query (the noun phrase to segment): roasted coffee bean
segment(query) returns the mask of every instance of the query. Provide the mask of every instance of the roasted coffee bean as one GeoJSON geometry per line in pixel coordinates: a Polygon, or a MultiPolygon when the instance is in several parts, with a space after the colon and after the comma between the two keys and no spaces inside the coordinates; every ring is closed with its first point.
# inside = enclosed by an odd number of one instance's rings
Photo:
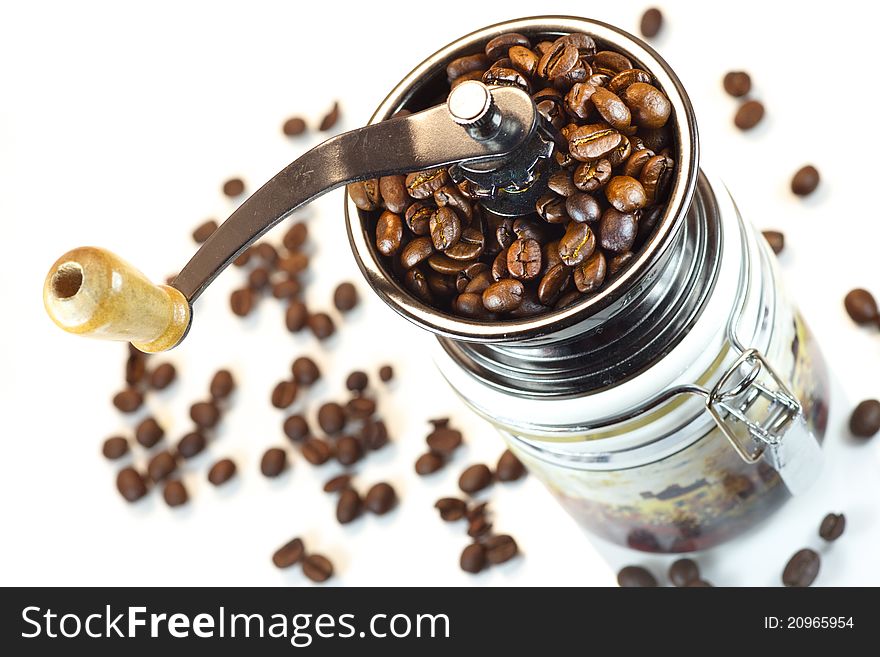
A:
{"type": "Polygon", "coordinates": [[[596,160],[606,156],[619,146],[623,137],[618,131],[606,124],[588,124],[574,129],[568,138],[570,154],[577,160],[584,162],[596,160]]]}
{"type": "Polygon", "coordinates": [[[115,460],[121,458],[129,452],[129,443],[123,436],[114,436],[105,440],[102,446],[102,453],[104,457],[110,460],[115,460]]]}
{"type": "Polygon", "coordinates": [[[296,357],[292,364],[291,370],[294,380],[299,384],[305,386],[314,384],[321,376],[320,370],[314,360],[306,356],[296,357]]]}
{"type": "Polygon", "coordinates": [[[233,264],[238,267],[243,267],[249,264],[253,255],[254,251],[252,247],[247,247],[233,262],[233,264]]]}
{"type": "Polygon", "coordinates": [[[603,249],[616,253],[622,253],[630,250],[634,242],[638,228],[636,215],[622,212],[614,208],[609,208],[603,213],[600,223],[600,244],[603,249]]]}
{"type": "Polygon", "coordinates": [[[572,221],[568,225],[563,236],[559,242],[559,252],[562,262],[569,267],[576,266],[591,256],[595,249],[596,243],[595,235],[589,225],[572,221]]]}
{"type": "Polygon", "coordinates": [[[291,252],[284,257],[279,259],[276,265],[278,269],[292,276],[298,275],[309,267],[309,257],[305,253],[299,252],[291,252]]]}
{"type": "Polygon", "coordinates": [[[237,467],[231,459],[225,458],[216,462],[210,469],[207,476],[208,480],[212,485],[217,486],[224,484],[232,478],[236,473],[237,467]]]}
{"type": "Polygon", "coordinates": [[[614,275],[623,270],[634,257],[632,251],[628,251],[616,255],[607,261],[607,269],[608,275],[614,275]]]}
{"type": "Polygon", "coordinates": [[[521,89],[527,93],[531,93],[531,86],[528,79],[516,69],[499,66],[494,66],[483,74],[481,79],[483,83],[487,85],[508,86],[513,86],[521,89]]]}
{"type": "Polygon", "coordinates": [[[592,37],[584,33],[572,33],[559,38],[570,44],[575,46],[578,50],[580,57],[592,57],[596,52],[596,44],[592,37]]]}
{"type": "Polygon", "coordinates": [[[821,561],[819,554],[810,549],[806,548],[800,550],[793,555],[785,567],[782,576],[782,581],[785,586],[790,587],[808,587],[813,583],[818,575],[821,561]]]}
{"type": "Polygon", "coordinates": [[[201,428],[213,428],[218,422],[220,418],[220,412],[218,407],[212,402],[197,402],[191,405],[190,410],[190,417],[197,426],[201,428]]]}
{"type": "Polygon", "coordinates": [[[831,542],[836,540],[844,533],[846,521],[843,514],[828,513],[823,519],[820,525],[819,532],[819,536],[825,540],[831,542]]]}
{"type": "Polygon", "coordinates": [[[726,73],[723,79],[723,87],[728,94],[734,97],[742,97],[749,93],[751,89],[751,79],[748,73],[740,71],[734,71],[726,73]]]}
{"type": "Polygon", "coordinates": [[[119,471],[116,481],[116,485],[118,490],[125,500],[129,502],[135,502],[144,496],[147,492],[147,487],[143,477],[139,472],[132,467],[126,467],[119,471]]]}
{"type": "Polygon", "coordinates": [[[603,120],[617,130],[625,130],[629,127],[631,120],[631,115],[630,110],[624,102],[617,95],[606,89],[599,87],[591,94],[590,99],[603,120]]]}
{"type": "Polygon", "coordinates": [[[653,84],[653,79],[651,75],[645,71],[638,69],[629,69],[620,72],[610,79],[607,85],[608,91],[620,96],[625,89],[637,82],[649,84],[653,84]]]}
{"type": "Polygon", "coordinates": [[[377,222],[376,235],[376,246],[380,253],[386,256],[392,256],[397,253],[401,246],[403,237],[403,223],[399,215],[386,210],[382,213],[377,222]]]}
{"type": "Polygon", "coordinates": [[[366,389],[369,380],[367,374],[362,371],[352,371],[348,376],[346,380],[346,388],[351,391],[357,392],[361,392],[366,389]]]}
{"type": "Polygon", "coordinates": [[[485,72],[482,68],[462,75],[458,77],[450,83],[450,91],[454,89],[463,82],[474,80],[481,81],[485,72]]]}
{"type": "Polygon", "coordinates": [[[205,449],[207,442],[205,436],[197,431],[193,431],[183,436],[178,442],[176,447],[176,451],[179,456],[185,459],[193,458],[205,449]]]}
{"type": "Polygon", "coordinates": [[[661,128],[666,124],[671,112],[671,104],[667,97],[658,89],[652,85],[641,82],[635,82],[627,87],[623,92],[623,102],[629,107],[632,114],[632,120],[636,125],[646,128],[661,128]]]}
{"type": "Polygon", "coordinates": [[[347,402],[345,408],[346,415],[353,419],[365,419],[373,415],[376,410],[376,401],[367,397],[360,396],[352,399],[347,402]]]}
{"type": "Polygon", "coordinates": [[[227,196],[231,198],[237,197],[244,193],[245,185],[243,181],[239,178],[233,178],[226,181],[223,185],[223,193],[227,196]]]}
{"type": "Polygon", "coordinates": [[[135,429],[135,437],[138,443],[144,447],[149,449],[158,443],[163,438],[165,433],[163,429],[153,417],[148,417],[141,421],[135,429]]]}
{"type": "Polygon", "coordinates": [[[542,243],[547,239],[548,230],[546,225],[533,219],[526,217],[519,217],[513,221],[512,229],[517,239],[523,240],[532,239],[542,243]]]}
{"type": "Polygon", "coordinates": [[[460,520],[465,517],[467,509],[467,503],[463,500],[456,498],[442,498],[435,503],[435,508],[438,509],[441,519],[448,522],[460,520]]]}
{"type": "Polygon", "coordinates": [[[388,365],[383,365],[379,370],[379,377],[381,381],[386,383],[392,381],[394,374],[392,366],[388,365]]]}
{"type": "Polygon", "coordinates": [[[485,244],[485,238],[482,232],[474,228],[464,228],[461,233],[459,240],[454,245],[445,251],[445,255],[454,260],[465,261],[468,265],[482,254],[485,244]]]}
{"type": "Polygon", "coordinates": [[[472,265],[470,265],[456,275],[456,290],[459,292],[465,292],[468,286],[476,278],[486,272],[490,272],[490,268],[486,263],[479,262],[472,265]]]}
{"type": "Polygon", "coordinates": [[[251,289],[246,288],[233,291],[230,296],[230,308],[235,315],[242,317],[247,316],[253,309],[255,301],[254,294],[251,289]]]}
{"type": "Polygon", "coordinates": [[[431,170],[413,173],[406,176],[405,185],[410,196],[416,199],[423,199],[431,197],[435,191],[448,183],[448,175],[445,167],[431,170]]]}
{"type": "Polygon", "coordinates": [[[482,300],[485,308],[491,312],[497,313],[513,311],[521,305],[525,291],[523,284],[519,280],[513,279],[505,279],[492,284],[483,291],[482,296],[482,300]]]}
{"type": "Polygon", "coordinates": [[[132,353],[128,358],[126,362],[125,373],[125,381],[130,386],[137,386],[144,378],[146,374],[146,358],[144,354],[136,354],[132,353]]]}
{"type": "Polygon", "coordinates": [[[517,458],[515,454],[509,450],[505,450],[500,457],[496,467],[496,476],[499,481],[506,482],[514,481],[519,479],[525,475],[526,471],[521,461],[517,458]]]}
{"type": "Polygon", "coordinates": [[[405,211],[410,201],[407,193],[406,182],[406,176],[402,175],[393,175],[383,177],[379,179],[379,191],[387,209],[392,213],[398,214],[405,211]]]}
{"type": "Polygon", "coordinates": [[[364,422],[359,433],[364,448],[373,451],[380,449],[388,444],[388,436],[386,424],[381,420],[366,419],[364,422]]]}
{"type": "MultiPolygon", "coordinates": [[[[578,191],[572,180],[572,171],[561,169],[552,174],[548,179],[547,184],[550,190],[563,197],[570,197],[578,191]]],[[[543,219],[548,220],[545,216],[541,215],[540,204],[540,200],[536,203],[536,208],[543,219]]],[[[552,194],[548,194],[549,197],[548,202],[556,198],[552,194]]]]}
{"type": "Polygon", "coordinates": [[[158,482],[165,478],[177,469],[177,462],[174,456],[167,450],[163,450],[152,457],[149,462],[147,468],[147,472],[150,478],[154,482],[158,482]]]}
{"type": "Polygon", "coordinates": [[[573,275],[573,279],[578,291],[587,294],[595,293],[602,285],[605,279],[606,273],[606,260],[602,250],[597,250],[585,261],[574,268],[573,275]]]}
{"type": "Polygon", "coordinates": [[[460,431],[446,427],[436,429],[429,434],[426,439],[429,449],[433,452],[447,457],[451,456],[454,452],[463,442],[463,437],[460,431]]]}
{"type": "Polygon", "coordinates": [[[336,517],[340,524],[347,524],[355,520],[361,515],[363,507],[363,503],[359,494],[353,488],[346,488],[340,492],[337,504],[336,517]]]}
{"type": "Polygon", "coordinates": [[[593,192],[598,190],[608,183],[611,177],[612,171],[611,163],[606,159],[601,159],[581,164],[575,170],[573,174],[573,184],[580,190],[584,192],[593,192]]]}
{"type": "Polygon", "coordinates": [[[537,240],[530,238],[516,240],[507,251],[506,258],[507,270],[514,278],[522,280],[530,280],[536,278],[541,272],[541,247],[537,240]]]}
{"type": "Polygon", "coordinates": [[[344,429],[346,421],[346,415],[342,406],[335,402],[328,402],[321,405],[318,411],[317,419],[319,425],[324,432],[330,435],[334,435],[339,433],[344,429]]]}
{"type": "Polygon", "coordinates": [[[643,36],[647,38],[652,38],[656,36],[662,28],[663,22],[663,16],[660,10],[656,8],[648,8],[643,14],[640,21],[640,31],[643,36]]]}
{"type": "Polygon", "coordinates": [[[349,196],[358,208],[365,211],[372,211],[377,209],[381,200],[381,195],[378,180],[372,179],[349,184],[346,189],[349,196]]]}
{"type": "Polygon", "coordinates": [[[461,222],[455,211],[450,206],[438,207],[433,213],[429,221],[429,230],[434,248],[440,251],[444,251],[456,244],[461,236],[461,222]]]}
{"type": "Polygon", "coordinates": [[[509,49],[508,53],[512,66],[519,71],[527,76],[532,77],[535,75],[540,59],[538,55],[528,47],[522,46],[514,46],[509,49]]]}
{"type": "Polygon", "coordinates": [[[289,299],[301,293],[302,287],[298,280],[291,278],[290,278],[272,283],[272,296],[277,299],[289,299]]]}
{"type": "Polygon", "coordinates": [[[212,397],[215,401],[228,398],[235,388],[235,382],[230,371],[225,369],[221,369],[216,372],[212,378],[209,388],[212,397]]]}
{"type": "Polygon", "coordinates": [[[481,294],[471,293],[464,293],[459,295],[453,300],[452,307],[454,312],[463,316],[475,319],[489,319],[495,316],[484,308],[481,294]]]}
{"type": "Polygon", "coordinates": [[[256,246],[256,255],[262,259],[267,267],[273,267],[278,262],[279,258],[278,251],[273,245],[266,242],[262,242],[256,246]]]}
{"type": "Polygon", "coordinates": [[[335,126],[339,119],[340,113],[339,103],[335,101],[331,109],[322,119],[319,125],[319,131],[329,131],[335,126]]]}
{"type": "Polygon", "coordinates": [[[465,469],[462,473],[459,479],[459,487],[464,493],[473,494],[489,486],[492,482],[492,472],[485,464],[475,464],[465,469]]]}
{"type": "Polygon", "coordinates": [[[773,231],[769,230],[767,231],[763,231],[762,234],[775,254],[779,254],[784,250],[785,242],[784,234],[779,231],[773,231]]]}
{"type": "Polygon", "coordinates": [[[415,234],[421,236],[427,236],[430,231],[430,220],[435,208],[434,204],[427,201],[417,201],[408,207],[405,213],[405,222],[408,228],[415,234]]]}
{"type": "Polygon", "coordinates": [[[341,491],[351,487],[351,482],[352,476],[349,474],[342,474],[332,478],[325,483],[323,487],[323,491],[329,493],[341,492],[341,491]]]}
{"type": "Polygon", "coordinates": [[[181,506],[187,503],[189,498],[186,488],[180,480],[171,480],[166,482],[163,488],[163,499],[170,508],[181,506]]]}
{"type": "Polygon", "coordinates": [[[306,131],[306,123],[301,117],[292,117],[285,121],[282,127],[282,131],[285,136],[295,136],[300,135],[306,131]]]}
{"type": "Polygon", "coordinates": [[[612,206],[623,213],[631,213],[636,210],[643,208],[647,202],[647,196],[644,188],[638,180],[627,176],[613,176],[605,188],[605,194],[607,199],[612,206]]]}
{"type": "Polygon", "coordinates": [[[592,62],[594,70],[604,71],[613,77],[614,74],[633,68],[632,63],[628,58],[621,54],[613,51],[598,51],[593,57],[592,62]]]}
{"type": "Polygon", "coordinates": [[[486,553],[486,549],[481,543],[474,543],[467,546],[463,551],[460,558],[460,568],[466,572],[474,574],[479,573],[486,565],[487,558],[486,553]]]}
{"type": "Polygon", "coordinates": [[[363,457],[363,450],[360,441],[356,438],[352,436],[342,436],[337,440],[335,452],[336,458],[339,463],[344,466],[348,466],[352,465],[358,461],[363,457]]]}
{"type": "Polygon", "coordinates": [[[596,108],[590,100],[599,87],[594,86],[588,82],[579,82],[572,85],[565,96],[565,108],[574,116],[581,120],[586,120],[592,115],[596,108]]]}
{"type": "Polygon", "coordinates": [[[540,77],[551,80],[565,75],[578,64],[579,54],[577,47],[561,39],[556,41],[550,49],[542,55],[537,66],[536,72],[540,77]]]}
{"type": "Polygon", "coordinates": [[[539,302],[544,305],[551,305],[558,298],[569,282],[571,274],[571,269],[561,261],[549,268],[541,280],[538,287],[537,294],[539,302]]]}
{"type": "Polygon", "coordinates": [[[287,418],[283,424],[283,430],[285,434],[291,441],[298,442],[302,441],[310,435],[310,429],[307,421],[303,415],[295,414],[287,418]]]}
{"type": "Polygon", "coordinates": [[[463,56],[453,60],[446,66],[447,80],[450,82],[466,74],[479,70],[486,70],[491,63],[490,58],[483,54],[476,54],[463,56]]]}
{"type": "Polygon", "coordinates": [[[566,308],[570,306],[581,299],[584,296],[577,290],[573,290],[568,292],[567,292],[560,297],[553,306],[554,309],[558,310],[566,308]]]}
{"type": "Polygon", "coordinates": [[[805,196],[811,194],[818,186],[820,182],[820,176],[818,171],[813,165],[806,165],[798,170],[793,177],[791,183],[791,189],[794,194],[800,196],[805,196]]]}
{"type": "Polygon", "coordinates": [[[274,388],[271,395],[271,402],[274,407],[280,409],[286,409],[295,401],[298,391],[298,387],[295,381],[285,380],[278,383],[274,388]]]}
{"type": "Polygon", "coordinates": [[[471,519],[468,523],[467,535],[473,538],[478,538],[484,536],[490,532],[493,525],[485,516],[481,515],[471,519]]]}
{"type": "Polygon", "coordinates": [[[261,266],[253,269],[248,276],[248,287],[255,292],[258,292],[264,289],[269,283],[269,272],[267,268],[261,266]]]}
{"type": "Polygon", "coordinates": [[[508,55],[510,48],[517,46],[529,48],[530,44],[528,38],[518,33],[506,33],[492,39],[486,44],[485,51],[486,56],[490,61],[495,61],[508,55]]]}
{"type": "Polygon", "coordinates": [[[377,515],[383,515],[395,507],[397,503],[397,496],[393,487],[383,481],[372,486],[367,492],[364,499],[364,504],[367,510],[377,515]]]}
{"type": "Polygon", "coordinates": [[[565,210],[567,214],[573,221],[581,223],[593,223],[598,222],[601,216],[601,210],[599,204],[594,197],[586,193],[580,192],[576,192],[568,197],[565,202],[565,210]]]}
{"type": "Polygon", "coordinates": [[[325,340],[334,334],[335,330],[335,326],[330,316],[322,312],[310,314],[308,318],[307,323],[313,335],[319,340],[325,340]]]}
{"type": "Polygon", "coordinates": [[[617,580],[620,587],[658,587],[657,579],[648,571],[644,568],[639,566],[626,566],[620,570],[617,576],[617,580]]]}
{"type": "Polygon", "coordinates": [[[273,554],[272,559],[273,563],[277,568],[282,569],[288,568],[302,561],[305,556],[305,547],[303,541],[299,538],[295,538],[290,541],[281,547],[273,554]]]}
{"type": "Polygon", "coordinates": [[[460,190],[456,185],[451,184],[447,184],[434,192],[433,198],[438,207],[442,207],[449,206],[456,211],[462,221],[469,224],[474,219],[474,208],[472,202],[467,195],[460,190]]]}
{"type": "Polygon", "coordinates": [[[559,253],[559,240],[553,240],[555,241],[545,243],[542,247],[542,267],[545,273],[547,272],[558,263],[562,262],[559,253]]]}
{"type": "Polygon", "coordinates": [[[755,100],[750,100],[743,103],[736,112],[734,119],[735,126],[741,130],[749,130],[755,127],[763,118],[765,111],[763,104],[755,100]]]}
{"type": "Polygon", "coordinates": [[[561,128],[567,123],[566,110],[566,104],[565,100],[560,92],[551,88],[538,91],[533,97],[538,112],[557,129],[561,128]]]}
{"type": "MultiPolygon", "coordinates": [[[[648,158],[641,171],[639,179],[648,203],[654,203],[663,198],[670,183],[674,172],[674,161],[666,155],[659,155],[648,158]]],[[[623,211],[630,211],[617,207],[623,211]]]]}
{"type": "Polygon", "coordinates": [[[855,436],[861,438],[872,438],[880,429],[880,401],[873,399],[861,401],[855,408],[850,417],[849,424],[850,432],[855,436]]]}
{"type": "Polygon", "coordinates": [[[677,587],[686,587],[692,582],[700,579],[700,574],[698,566],[692,559],[686,558],[681,558],[672,563],[669,570],[669,580],[677,587]]]}
{"type": "Polygon", "coordinates": [[[192,236],[194,241],[199,244],[203,243],[215,232],[218,227],[217,222],[212,219],[206,221],[200,225],[193,231],[192,236]]]}
{"type": "Polygon", "coordinates": [[[858,288],[850,291],[844,298],[844,306],[851,319],[858,324],[864,324],[876,322],[879,316],[877,303],[873,295],[865,289],[858,288]]]}
{"type": "Polygon", "coordinates": [[[342,312],[347,312],[353,309],[358,304],[358,295],[357,290],[353,284],[349,282],[345,282],[338,285],[335,289],[333,299],[335,308],[342,312]]]}
{"type": "Polygon", "coordinates": [[[317,583],[321,583],[329,579],[333,574],[333,568],[332,564],[326,557],[316,554],[312,554],[305,557],[302,567],[304,575],[309,579],[317,583]]]}
{"type": "Polygon", "coordinates": [[[420,269],[414,268],[405,273],[404,280],[404,285],[413,295],[424,302],[429,304],[433,303],[433,296],[427,278],[420,269]]]}
{"type": "Polygon", "coordinates": [[[489,538],[484,542],[488,562],[493,565],[497,565],[508,561],[517,555],[518,551],[518,547],[513,537],[506,535],[497,535],[489,538]]]}
{"type": "Polygon", "coordinates": [[[265,476],[271,478],[279,476],[287,467],[287,454],[282,448],[269,448],[264,453],[261,460],[260,467],[261,473],[265,476]]]}
{"type": "Polygon", "coordinates": [[[323,439],[313,437],[305,440],[303,444],[301,452],[304,458],[311,464],[316,466],[324,464],[330,459],[333,454],[332,446],[323,439]]]}
{"type": "Polygon", "coordinates": [[[176,379],[176,369],[171,363],[162,363],[155,368],[149,375],[149,383],[150,387],[156,390],[161,390],[166,388],[176,379]]]}
{"type": "Polygon", "coordinates": [[[113,396],[113,405],[119,410],[124,413],[131,413],[139,409],[143,402],[143,395],[137,390],[133,388],[128,388],[113,396]]]}
{"type": "Polygon", "coordinates": [[[415,464],[415,469],[418,474],[423,476],[433,473],[442,468],[445,464],[444,458],[432,452],[429,452],[419,457],[415,464]]]}
{"type": "MultiPolygon", "coordinates": [[[[536,203],[536,211],[541,218],[551,224],[557,224],[567,222],[569,218],[565,210],[565,199],[551,192],[549,192],[539,197],[536,203]]],[[[509,237],[506,231],[506,226],[501,226],[499,230],[505,229],[505,233],[499,237],[499,242],[509,242],[509,237]]],[[[505,248],[513,242],[510,241],[505,248]]],[[[563,170],[559,173],[565,173],[563,170]]]]}
{"type": "Polygon", "coordinates": [[[401,251],[400,262],[405,269],[411,269],[429,257],[434,251],[432,239],[427,237],[418,237],[407,244],[401,251]]]}

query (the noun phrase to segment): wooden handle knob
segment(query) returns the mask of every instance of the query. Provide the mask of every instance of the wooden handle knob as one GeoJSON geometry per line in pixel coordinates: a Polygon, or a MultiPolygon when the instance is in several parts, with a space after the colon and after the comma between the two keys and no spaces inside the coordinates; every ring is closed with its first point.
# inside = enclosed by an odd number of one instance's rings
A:
{"type": "Polygon", "coordinates": [[[184,295],[173,287],[153,284],[139,271],[111,252],[96,247],[82,247],[70,251],[57,260],[50,270],[45,280],[43,295],[45,308],[55,323],[67,332],[104,339],[132,342],[138,349],[149,353],[167,350],[178,344],[186,335],[191,320],[191,309],[184,295]]]}

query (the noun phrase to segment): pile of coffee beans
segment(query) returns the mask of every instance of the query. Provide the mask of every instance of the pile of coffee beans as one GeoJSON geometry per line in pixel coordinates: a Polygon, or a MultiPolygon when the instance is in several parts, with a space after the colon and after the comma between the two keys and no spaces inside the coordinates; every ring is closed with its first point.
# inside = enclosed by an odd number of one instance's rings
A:
{"type": "Polygon", "coordinates": [[[568,306],[595,294],[628,264],[650,235],[665,209],[678,155],[672,134],[672,104],[651,75],[618,51],[602,50],[588,34],[570,34],[551,41],[535,41],[514,32],[491,39],[482,51],[449,62],[446,73],[451,88],[466,80],[482,80],[485,84],[516,86],[531,94],[543,119],[559,137],[551,171],[547,171],[548,191],[536,201],[534,213],[514,219],[493,214],[477,201],[467,181],[453,180],[446,168],[369,180],[349,185],[348,192],[375,234],[375,245],[390,272],[417,299],[442,311],[471,319],[490,321],[535,316],[568,306]]]}
{"type": "Polygon", "coordinates": [[[452,522],[463,520],[467,521],[467,535],[474,540],[462,550],[459,562],[461,569],[468,573],[477,574],[492,565],[497,565],[508,561],[519,553],[518,545],[511,535],[492,533],[493,524],[489,518],[488,503],[469,503],[464,499],[449,497],[438,500],[434,505],[443,521],[452,522]]]}
{"type": "Polygon", "coordinates": [[[348,524],[362,515],[363,511],[367,511],[376,515],[385,515],[397,506],[398,497],[394,488],[388,482],[379,482],[370,487],[363,496],[353,487],[351,474],[342,474],[331,479],[324,485],[323,490],[329,493],[338,493],[336,517],[340,524],[348,524]]]}
{"type": "Polygon", "coordinates": [[[319,554],[307,554],[303,540],[299,538],[295,538],[276,550],[272,557],[273,564],[280,569],[286,569],[295,565],[300,564],[304,575],[313,582],[322,583],[328,580],[333,574],[333,567],[329,559],[319,554]]]}
{"type": "Polygon", "coordinates": [[[425,439],[430,450],[418,458],[415,464],[415,470],[418,475],[423,476],[434,473],[444,467],[453,456],[455,452],[463,443],[463,437],[460,431],[449,426],[449,418],[439,418],[429,421],[432,426],[432,430],[425,439]]]}

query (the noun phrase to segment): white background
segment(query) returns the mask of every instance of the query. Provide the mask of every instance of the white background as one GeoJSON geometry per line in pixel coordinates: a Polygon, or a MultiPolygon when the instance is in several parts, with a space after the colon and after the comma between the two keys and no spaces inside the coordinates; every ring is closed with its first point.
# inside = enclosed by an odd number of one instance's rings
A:
{"type": "MultiPolygon", "coordinates": [[[[195,249],[189,232],[206,217],[224,218],[234,207],[219,192],[223,179],[240,174],[253,189],[318,139],[287,140],[279,128],[290,114],[304,115],[313,127],[337,97],[342,104],[344,130],[362,125],[390,87],[416,63],[459,35],[498,20],[533,14],[590,12],[596,18],[636,31],[642,2],[506,2],[385,3],[6,3],[0,13],[0,218],[4,251],[0,263],[4,321],[1,348],[0,584],[164,584],[299,585],[307,582],[296,569],[280,573],[269,562],[274,549],[297,534],[336,563],[338,584],[465,585],[610,585],[620,565],[643,562],[660,574],[672,560],[618,549],[582,533],[534,478],[489,491],[497,530],[515,535],[525,556],[474,578],[458,570],[458,554],[467,542],[462,526],[442,524],[431,507],[436,498],[456,492],[457,475],[468,463],[497,458],[501,441],[449,391],[424,354],[429,338],[373,299],[355,267],[344,233],[341,192],[330,194],[303,213],[314,240],[313,280],[305,296],[311,309],[329,308],[333,286],[345,279],[356,281],[365,301],[327,346],[284,331],[282,305],[266,300],[246,322],[228,313],[228,292],[243,282],[240,270],[226,272],[199,301],[192,333],[184,345],[167,356],[182,376],[174,388],[147,401],[173,440],[189,430],[188,403],[204,397],[213,370],[228,365],[242,386],[210,452],[187,464],[184,478],[193,499],[185,509],[170,510],[156,493],[133,507],[123,502],[113,487],[117,468],[99,455],[102,440],[133,425],[109,404],[121,384],[125,346],[77,339],[57,331],[41,309],[42,278],[57,255],[79,244],[102,245],[123,255],[156,281],[179,269],[195,249]],[[380,407],[396,442],[357,466],[361,488],[385,478],[397,486],[403,504],[386,518],[368,516],[343,528],[334,519],[334,499],[318,491],[339,466],[311,467],[297,454],[288,473],[273,482],[258,474],[259,457],[267,446],[287,444],[280,429],[283,414],[269,406],[268,395],[295,355],[312,354],[327,375],[310,399],[341,398],[346,372],[392,362],[398,375],[390,395],[380,389],[380,407]],[[412,463],[425,448],[426,418],[450,414],[469,442],[446,471],[429,479],[416,478],[412,463]],[[216,490],[204,480],[209,463],[226,454],[237,460],[241,474],[232,485],[216,490]]],[[[835,380],[824,475],[816,486],[748,536],[697,557],[707,578],[718,585],[778,585],[781,569],[795,549],[820,546],[816,528],[826,511],[846,512],[847,535],[824,552],[818,585],[880,584],[879,441],[858,446],[846,434],[847,413],[858,399],[879,396],[880,334],[853,326],[840,301],[849,288],[863,285],[879,293],[876,140],[877,9],[869,3],[741,2],[726,4],[665,1],[666,27],[654,44],[678,72],[691,95],[700,126],[705,166],[725,178],[742,210],[759,228],[783,228],[789,242],[782,262],[788,285],[822,344],[835,380]],[[720,78],[728,69],[747,69],[769,113],[759,128],[744,135],[731,126],[737,102],[723,94],[720,78]],[[823,185],[813,197],[799,201],[788,189],[791,172],[811,161],[822,171],[823,185]]]]}

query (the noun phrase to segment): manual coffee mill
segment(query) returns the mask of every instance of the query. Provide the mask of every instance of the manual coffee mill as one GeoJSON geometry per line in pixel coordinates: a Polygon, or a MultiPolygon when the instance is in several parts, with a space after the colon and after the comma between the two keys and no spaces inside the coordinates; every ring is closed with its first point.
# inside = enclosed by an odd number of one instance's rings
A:
{"type": "Polygon", "coordinates": [[[828,389],[821,355],[799,315],[783,296],[772,254],[754,230],[744,222],[723,185],[700,172],[696,122],[690,102],[676,75],[651,47],[621,30],[593,20],[570,17],[540,17],[505,22],[469,34],[432,55],[400,82],[364,127],[329,139],[287,166],[241,205],[198,250],[170,285],[152,285],[142,274],[108,251],[85,246],[59,257],[45,280],[44,306],[56,324],[70,333],[130,342],[146,353],[171,349],[186,337],[198,295],[248,246],[297,209],[330,190],[352,182],[450,165],[455,181],[467,180],[486,210],[505,217],[531,214],[555,165],[554,150],[565,143],[523,89],[468,81],[457,85],[440,105],[447,62],[482,50],[490,39],[514,31],[538,42],[577,32],[591,35],[599,47],[617,51],[651,74],[672,104],[677,166],[666,209],[648,240],[625,270],[597,293],[568,307],[534,317],[500,321],[477,321],[446,314],[417,300],[386,269],[366,228],[369,218],[346,197],[345,214],[354,255],[369,284],[395,311],[438,336],[434,358],[446,379],[472,408],[495,425],[509,445],[585,527],[611,540],[643,550],[678,552],[704,548],[727,539],[771,514],[792,493],[806,488],[818,473],[828,407],[828,389]],[[393,118],[401,108],[416,112],[393,118]]]}

